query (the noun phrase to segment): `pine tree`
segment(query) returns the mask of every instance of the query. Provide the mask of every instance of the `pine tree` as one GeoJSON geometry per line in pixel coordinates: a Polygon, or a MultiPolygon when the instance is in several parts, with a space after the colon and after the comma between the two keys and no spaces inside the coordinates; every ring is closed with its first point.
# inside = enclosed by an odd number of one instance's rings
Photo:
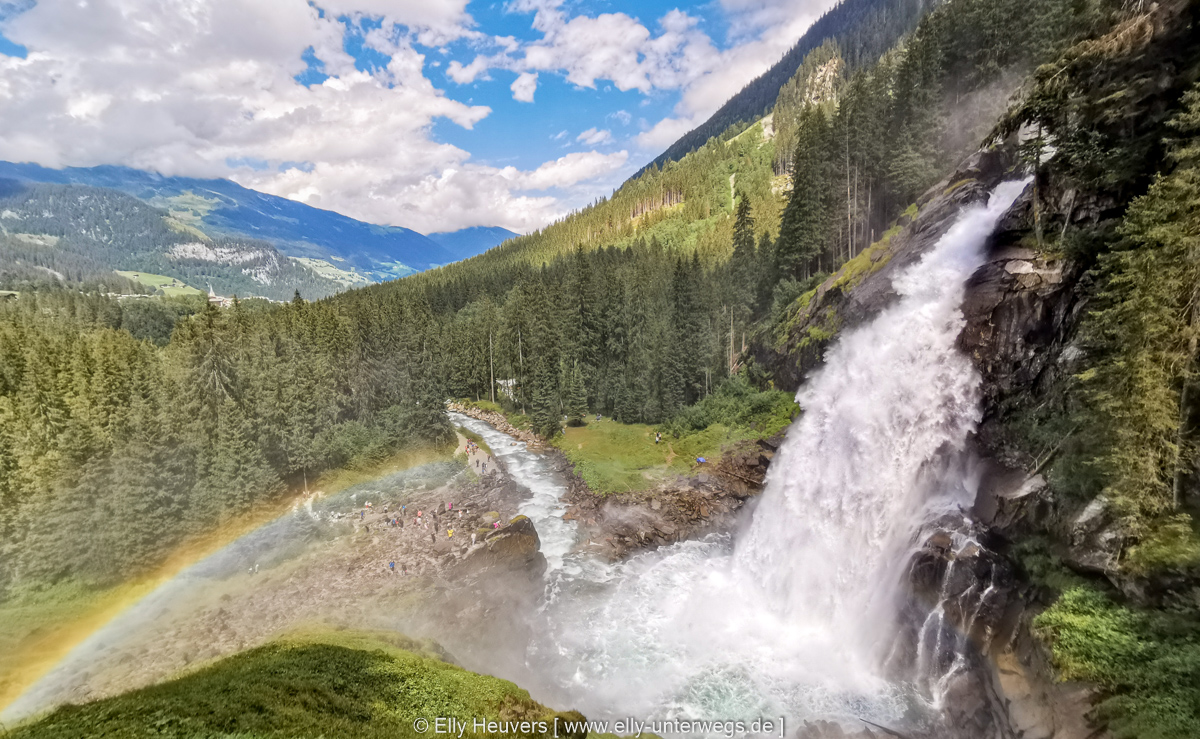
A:
{"type": "Polygon", "coordinates": [[[576,427],[586,425],[585,419],[588,413],[587,400],[587,390],[579,364],[577,361],[572,367],[570,374],[568,403],[567,404],[568,425],[576,427]]]}
{"type": "Polygon", "coordinates": [[[560,406],[557,390],[556,374],[548,361],[544,359],[538,360],[534,375],[533,388],[531,393],[532,401],[531,424],[534,432],[546,439],[553,438],[562,433],[560,406]]]}
{"type": "Polygon", "coordinates": [[[830,220],[827,203],[830,189],[827,173],[828,125],[824,111],[819,106],[810,106],[801,113],[797,134],[797,144],[792,166],[792,190],[782,217],[775,253],[777,269],[781,278],[793,278],[806,279],[821,268],[819,258],[826,247],[830,220]]]}

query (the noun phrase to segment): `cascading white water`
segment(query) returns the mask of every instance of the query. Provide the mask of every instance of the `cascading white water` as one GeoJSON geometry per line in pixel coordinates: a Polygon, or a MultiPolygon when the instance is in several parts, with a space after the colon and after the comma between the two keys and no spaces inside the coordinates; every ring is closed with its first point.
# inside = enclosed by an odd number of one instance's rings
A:
{"type": "Polygon", "coordinates": [[[759,512],[737,549],[735,566],[763,586],[765,606],[792,621],[828,627],[839,642],[852,641],[862,647],[890,632],[898,565],[903,565],[911,537],[923,523],[944,512],[972,504],[975,491],[966,489],[956,464],[947,475],[934,463],[961,449],[980,419],[979,377],[969,359],[955,349],[964,322],[960,309],[967,278],[983,263],[983,248],[997,221],[1025,187],[1023,181],[1000,184],[987,204],[968,208],[926,257],[897,276],[892,286],[902,299],[868,325],[845,336],[828,354],[825,368],[797,396],[805,414],[785,443],[771,474],[759,512]]]}
{"type": "Polygon", "coordinates": [[[525,442],[516,442],[509,436],[484,422],[453,411],[449,415],[452,422],[482,436],[492,450],[495,457],[504,462],[507,473],[518,483],[530,491],[530,497],[518,507],[518,513],[529,517],[535,524],[541,544],[541,551],[546,558],[549,570],[554,571],[563,566],[565,556],[571,549],[575,540],[576,527],[574,523],[563,518],[567,506],[562,500],[568,488],[543,456],[529,452],[525,442]]]}
{"type": "Polygon", "coordinates": [[[825,366],[797,396],[804,411],[772,464],[762,500],[736,546],[721,537],[676,545],[611,566],[581,561],[573,575],[562,573],[530,657],[535,666],[555,676],[563,696],[590,715],[602,716],[617,708],[632,715],[726,719],[779,715],[895,720],[904,712],[906,687],[888,684],[880,667],[895,635],[898,598],[913,539],[924,522],[973,502],[974,484],[958,459],[979,418],[979,375],[954,346],[964,323],[960,308],[967,278],[983,263],[985,245],[998,220],[1026,186],[1023,181],[999,185],[986,205],[969,206],[925,257],[896,276],[893,286],[900,299],[870,323],[846,334],[827,354],[825,366]]]}

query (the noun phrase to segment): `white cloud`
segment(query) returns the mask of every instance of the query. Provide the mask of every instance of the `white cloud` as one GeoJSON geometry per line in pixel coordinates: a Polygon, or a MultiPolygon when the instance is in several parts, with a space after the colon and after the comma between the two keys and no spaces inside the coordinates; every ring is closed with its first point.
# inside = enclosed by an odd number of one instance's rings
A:
{"type": "MultiPolygon", "coordinates": [[[[627,154],[580,153],[527,171],[474,164],[467,151],[432,140],[431,124],[440,117],[468,130],[490,113],[490,108],[453,101],[423,76],[424,56],[412,46],[414,39],[479,38],[461,0],[423,0],[422,4],[376,0],[319,2],[325,16],[302,0],[198,0],[164,5],[156,0],[40,0],[32,8],[1,23],[5,36],[29,49],[27,59],[0,56],[0,160],[31,161],[50,167],[119,164],[174,175],[231,178],[245,185],[373,222],[402,225],[426,232],[475,225],[500,225],[526,232],[564,214],[561,198],[536,191],[551,186],[581,201],[589,179],[606,176],[625,164],[627,154]],[[362,73],[342,48],[346,27],[335,19],[342,13],[383,16],[383,26],[367,33],[365,44],[391,57],[385,68],[362,73]],[[330,79],[307,88],[292,78],[307,68],[301,54],[311,45],[330,79]],[[236,165],[238,161],[267,162],[266,170],[236,165]],[[306,162],[306,166],[278,170],[287,162],[306,162]]],[[[531,72],[514,87],[514,95],[533,94],[537,73],[531,72]]]]}
{"type": "Polygon", "coordinates": [[[334,207],[329,200],[374,204],[379,212],[392,214],[391,221],[425,233],[481,225],[499,225],[518,232],[527,232],[566,215],[567,209],[559,197],[537,193],[552,188],[567,191],[622,169],[629,156],[624,151],[606,155],[595,152],[573,153],[527,172],[513,167],[497,168],[474,164],[464,160],[418,177],[398,171],[383,179],[358,164],[318,164],[311,173],[292,168],[283,173],[246,171],[235,178],[245,186],[327,208],[334,207]]]}
{"type": "MultiPolygon", "coordinates": [[[[635,139],[640,149],[656,153],[692,128],[697,127],[746,84],[775,64],[803,33],[836,0],[720,0],[734,45],[721,51],[698,26],[697,18],[675,8],[658,19],[656,34],[638,20],[624,13],[570,16],[562,0],[513,0],[508,7],[511,12],[535,14],[532,25],[543,38],[523,44],[508,43],[500,54],[478,55],[467,65],[457,64],[450,77],[460,83],[470,82],[494,68],[521,72],[536,71],[560,73],[568,82],[584,88],[596,88],[599,81],[607,81],[621,91],[636,90],[646,95],[665,90],[681,91],[672,116],[656,122],[635,139]]],[[[633,117],[625,110],[610,115],[626,126],[633,117]]]]}
{"type": "Polygon", "coordinates": [[[639,147],[644,150],[655,151],[663,150],[686,133],[702,123],[706,116],[702,115],[675,118],[671,117],[662,119],[647,130],[642,132],[635,138],[639,147]]]}
{"type": "Polygon", "coordinates": [[[537,87],[538,73],[525,72],[520,74],[512,84],[511,87],[514,99],[521,102],[534,103],[534,95],[537,87]]]}
{"type": "Polygon", "coordinates": [[[581,133],[576,137],[576,141],[593,146],[612,142],[613,138],[609,130],[599,130],[594,127],[581,133]]]}
{"type": "Polygon", "coordinates": [[[623,125],[628,125],[632,119],[632,115],[627,111],[622,109],[609,114],[608,117],[618,120],[623,125]]]}
{"type": "MultiPolygon", "coordinates": [[[[119,164],[171,174],[207,177],[231,176],[244,184],[368,220],[430,231],[485,224],[529,231],[564,213],[563,201],[584,202],[628,164],[628,153],[578,152],[525,171],[472,163],[470,152],[433,140],[433,123],[440,118],[469,129],[490,114],[489,108],[451,99],[423,75],[425,57],[413,44],[438,47],[461,38],[482,52],[469,63],[447,60],[446,77],[459,85],[487,79],[489,69],[514,71],[513,98],[532,103],[541,74],[555,74],[580,87],[614,87],[650,95],[677,90],[681,95],[671,117],[643,127],[638,146],[657,150],[700,121],[781,55],[832,0],[719,0],[732,24],[736,46],[720,51],[687,13],[674,9],[649,27],[626,13],[572,16],[559,0],[514,0],[509,8],[534,14],[532,25],[542,36],[534,42],[484,35],[467,12],[467,0],[315,0],[197,0],[165,4],[158,0],[40,0],[28,10],[0,22],[4,36],[30,50],[26,59],[0,56],[0,159],[36,162],[50,167],[119,164]],[[366,33],[365,45],[391,58],[385,68],[362,73],[345,50],[342,17],[378,19],[380,25],[366,33]],[[331,79],[308,88],[292,79],[307,68],[300,55],[310,46],[331,79]],[[267,170],[230,165],[240,159],[267,162],[267,170]],[[309,166],[278,171],[284,162],[306,162],[309,166]]],[[[593,128],[576,139],[590,147],[613,143],[612,131],[593,128]]],[[[610,115],[625,126],[633,119],[625,110],[610,115]]]]}
{"type": "Polygon", "coordinates": [[[618,170],[627,162],[628,155],[625,150],[611,154],[603,154],[593,151],[571,153],[552,162],[548,162],[531,172],[519,172],[510,167],[503,171],[525,190],[542,190],[550,188],[565,188],[582,181],[594,179],[618,170]]]}
{"type": "Polygon", "coordinates": [[[469,64],[464,66],[457,60],[452,60],[447,67],[446,73],[451,79],[459,84],[470,84],[479,78],[488,79],[486,72],[491,64],[489,58],[479,56],[469,64]]]}

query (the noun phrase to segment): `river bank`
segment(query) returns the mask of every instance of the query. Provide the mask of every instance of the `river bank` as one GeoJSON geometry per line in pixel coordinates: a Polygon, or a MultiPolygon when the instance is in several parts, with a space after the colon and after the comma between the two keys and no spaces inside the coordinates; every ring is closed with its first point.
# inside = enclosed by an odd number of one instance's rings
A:
{"type": "Polygon", "coordinates": [[[513,428],[501,414],[464,403],[452,403],[448,406],[452,412],[486,423],[499,433],[514,437],[520,443],[543,457],[548,468],[565,479],[567,490],[560,496],[563,506],[562,520],[578,525],[574,546],[613,563],[638,552],[708,535],[733,532],[747,503],[761,492],[769,464],[783,439],[782,431],[767,439],[745,440],[725,445],[719,457],[692,465],[689,472],[671,475],[647,488],[608,493],[593,489],[563,451],[543,442],[533,443],[526,440],[530,433],[513,428]]]}

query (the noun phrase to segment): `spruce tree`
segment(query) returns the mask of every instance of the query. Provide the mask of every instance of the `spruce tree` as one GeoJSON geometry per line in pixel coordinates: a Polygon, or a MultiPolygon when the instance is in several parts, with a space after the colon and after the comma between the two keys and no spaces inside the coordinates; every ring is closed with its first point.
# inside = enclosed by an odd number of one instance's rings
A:
{"type": "Polygon", "coordinates": [[[568,401],[567,405],[568,425],[576,427],[586,425],[586,417],[588,413],[587,400],[587,390],[579,363],[577,362],[573,365],[570,375],[568,401]]]}

